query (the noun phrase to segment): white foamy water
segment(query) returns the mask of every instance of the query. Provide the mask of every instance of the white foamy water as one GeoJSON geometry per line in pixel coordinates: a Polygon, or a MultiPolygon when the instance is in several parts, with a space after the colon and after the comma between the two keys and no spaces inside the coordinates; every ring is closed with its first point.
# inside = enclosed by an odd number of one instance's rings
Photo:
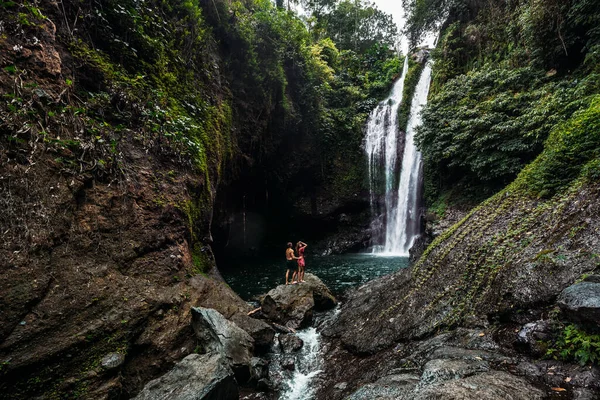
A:
{"type": "Polygon", "coordinates": [[[375,234],[373,252],[382,256],[407,256],[420,230],[419,189],[421,174],[421,156],[414,143],[415,130],[421,123],[421,111],[427,100],[431,77],[431,68],[429,64],[424,67],[412,99],[403,99],[404,81],[407,69],[407,60],[406,58],[402,75],[395,84],[388,99],[381,102],[368,119],[364,146],[368,159],[368,164],[371,210],[373,217],[372,230],[375,234]],[[401,133],[398,118],[398,110],[403,101],[412,101],[404,141],[398,137],[401,133]],[[397,165],[401,154],[401,166],[397,165]],[[383,202],[378,200],[383,196],[383,202]]]}
{"type": "Polygon", "coordinates": [[[307,400],[313,397],[315,389],[311,383],[316,376],[321,373],[322,363],[322,358],[320,352],[320,335],[313,326],[298,332],[297,335],[304,343],[303,347],[298,353],[296,357],[296,368],[291,378],[288,382],[288,387],[281,396],[281,400],[307,400]]]}

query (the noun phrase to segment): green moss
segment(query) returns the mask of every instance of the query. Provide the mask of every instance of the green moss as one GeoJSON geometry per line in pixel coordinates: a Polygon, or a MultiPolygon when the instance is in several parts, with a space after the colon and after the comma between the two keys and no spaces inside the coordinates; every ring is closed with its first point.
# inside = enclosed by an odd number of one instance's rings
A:
{"type": "Polygon", "coordinates": [[[200,274],[204,275],[210,271],[212,267],[211,259],[206,255],[206,249],[200,243],[196,243],[193,248],[192,252],[193,270],[194,274],[200,274]]]}
{"type": "Polygon", "coordinates": [[[527,166],[517,179],[513,188],[538,197],[550,197],[560,190],[566,187],[578,178],[594,180],[599,176],[600,142],[600,96],[595,96],[587,109],[577,112],[567,121],[557,126],[552,132],[545,145],[544,151],[534,162],[527,166]]]}
{"type": "Polygon", "coordinates": [[[410,111],[415,90],[425,65],[425,63],[419,63],[415,61],[409,56],[407,55],[409,64],[408,70],[404,81],[403,100],[398,110],[398,125],[401,130],[405,132],[407,130],[408,120],[410,115],[410,111]]]}

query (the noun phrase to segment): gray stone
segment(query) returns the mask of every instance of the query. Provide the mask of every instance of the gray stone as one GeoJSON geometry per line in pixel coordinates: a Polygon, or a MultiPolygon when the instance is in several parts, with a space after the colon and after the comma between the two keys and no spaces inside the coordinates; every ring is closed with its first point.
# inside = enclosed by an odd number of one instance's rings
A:
{"type": "Polygon", "coordinates": [[[293,334],[296,332],[292,329],[276,323],[271,324],[273,325],[274,329],[278,332],[286,334],[293,334]]]}
{"type": "Polygon", "coordinates": [[[304,343],[298,336],[291,334],[280,334],[278,338],[279,345],[281,350],[285,353],[289,353],[296,352],[303,347],[304,343]]]}
{"type": "Polygon", "coordinates": [[[115,369],[121,366],[125,361],[125,357],[123,354],[119,353],[109,353],[103,357],[101,361],[101,365],[104,369],[108,370],[115,369]]]}
{"type": "Polygon", "coordinates": [[[557,303],[567,318],[576,322],[589,323],[600,325],[600,283],[590,282],[582,282],[568,287],[562,292],[558,298],[557,303]]]}
{"type": "Polygon", "coordinates": [[[251,378],[256,381],[259,381],[264,378],[268,378],[268,363],[263,359],[254,356],[251,360],[251,378]]]}
{"type": "Polygon", "coordinates": [[[544,393],[532,385],[524,379],[505,372],[492,371],[484,373],[453,380],[445,381],[438,384],[427,386],[416,392],[410,399],[415,400],[509,400],[540,400],[545,398],[544,393]]]}
{"type": "Polygon", "coordinates": [[[541,320],[525,324],[518,333],[517,338],[517,342],[526,348],[537,357],[546,353],[546,347],[540,342],[551,340],[554,327],[554,322],[541,320]]]}
{"type": "Polygon", "coordinates": [[[237,400],[239,396],[237,383],[226,359],[221,354],[191,354],[178,363],[171,371],[159,378],[148,383],[134,399],[135,400],[237,400]]]}
{"type": "Polygon", "coordinates": [[[232,317],[231,321],[235,323],[239,327],[248,333],[254,340],[254,346],[264,349],[269,348],[272,344],[276,331],[268,324],[261,320],[253,318],[247,318],[245,315],[237,314],[232,317]]]}
{"type": "Polygon", "coordinates": [[[485,361],[473,360],[434,359],[428,362],[424,367],[419,386],[422,387],[428,386],[449,380],[455,380],[479,373],[490,371],[489,363],[485,361]]]}
{"type": "Polygon", "coordinates": [[[192,309],[192,325],[200,346],[205,353],[218,353],[223,355],[225,359],[229,362],[235,373],[238,380],[245,381],[250,377],[250,367],[253,350],[253,338],[246,332],[233,323],[224,318],[220,313],[213,309],[196,307],[192,309]]]}
{"type": "Polygon", "coordinates": [[[295,370],[295,359],[292,357],[286,357],[282,359],[281,363],[281,367],[284,369],[292,371],[295,370]]]}
{"type": "Polygon", "coordinates": [[[460,347],[448,346],[442,346],[433,351],[429,359],[457,359],[477,361],[490,361],[497,362],[508,361],[511,359],[498,353],[489,352],[484,350],[479,350],[465,349],[460,347]]]}
{"type": "Polygon", "coordinates": [[[413,392],[416,387],[419,380],[418,376],[409,374],[402,374],[400,375],[392,375],[384,377],[374,383],[365,385],[360,388],[350,396],[349,395],[348,400],[408,400],[413,398],[414,394],[413,392]]]}
{"type": "Polygon", "coordinates": [[[342,391],[347,389],[348,385],[348,383],[346,382],[342,382],[340,383],[336,383],[338,384],[334,385],[334,389],[342,391]]]}
{"type": "Polygon", "coordinates": [[[295,329],[309,325],[312,320],[313,310],[325,310],[335,307],[337,301],[333,296],[329,290],[318,277],[306,272],[305,279],[306,282],[293,285],[280,285],[270,291],[263,298],[261,302],[262,313],[271,321],[286,325],[289,328],[295,329]]]}
{"type": "Polygon", "coordinates": [[[528,361],[524,361],[516,365],[515,369],[516,375],[526,376],[531,378],[534,377],[539,378],[544,377],[545,373],[540,366],[528,361]]]}
{"type": "Polygon", "coordinates": [[[593,391],[589,389],[582,388],[578,388],[573,390],[573,395],[572,399],[575,400],[596,400],[598,399],[598,395],[593,391]]]}

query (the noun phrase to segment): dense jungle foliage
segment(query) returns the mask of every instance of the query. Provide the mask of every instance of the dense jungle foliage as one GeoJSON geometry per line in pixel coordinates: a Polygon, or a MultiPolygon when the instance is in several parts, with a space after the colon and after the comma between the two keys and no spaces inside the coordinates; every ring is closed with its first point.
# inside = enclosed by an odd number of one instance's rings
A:
{"type": "MultiPolygon", "coordinates": [[[[434,65],[430,102],[423,115],[424,123],[417,136],[418,143],[423,152],[425,165],[427,201],[431,204],[443,197],[452,201],[473,203],[494,193],[513,180],[520,171],[541,153],[551,132],[558,130],[579,110],[586,110],[592,103],[593,95],[600,92],[600,12],[595,1],[585,0],[559,1],[517,0],[505,1],[419,0],[405,2],[410,11],[407,31],[414,44],[425,31],[440,25],[446,15],[437,47],[433,53],[434,65]]],[[[598,151],[596,144],[585,142],[586,156],[574,161],[580,166],[598,151]]],[[[572,168],[548,168],[557,173],[556,180],[563,181],[572,175],[572,168]]],[[[582,139],[597,135],[593,124],[583,128],[582,139]]],[[[549,188],[535,191],[543,196],[552,194],[557,185],[551,184],[549,188]]],[[[535,187],[548,187],[537,175],[535,187]]],[[[554,148],[555,139],[551,138],[545,148],[554,148]]]]}

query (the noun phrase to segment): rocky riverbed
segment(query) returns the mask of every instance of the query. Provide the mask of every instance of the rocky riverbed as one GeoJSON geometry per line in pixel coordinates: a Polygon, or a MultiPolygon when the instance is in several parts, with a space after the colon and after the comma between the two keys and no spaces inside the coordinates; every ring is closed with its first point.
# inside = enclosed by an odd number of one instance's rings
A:
{"type": "Polygon", "coordinates": [[[135,400],[155,400],[167,398],[171,400],[236,399],[240,397],[240,391],[246,395],[251,392],[251,398],[279,398],[295,379],[300,381],[295,388],[300,391],[309,389],[305,379],[313,371],[309,371],[318,353],[318,343],[315,330],[297,333],[296,329],[309,326],[313,317],[313,311],[333,308],[338,302],[319,278],[311,274],[306,274],[305,283],[294,285],[280,285],[262,297],[261,308],[250,313],[255,317],[255,323],[246,323],[240,326],[214,309],[199,307],[191,308],[191,324],[196,344],[194,353],[187,356],[164,375],[148,383],[137,396],[135,400]],[[299,357],[306,351],[309,357],[299,357]]]}

